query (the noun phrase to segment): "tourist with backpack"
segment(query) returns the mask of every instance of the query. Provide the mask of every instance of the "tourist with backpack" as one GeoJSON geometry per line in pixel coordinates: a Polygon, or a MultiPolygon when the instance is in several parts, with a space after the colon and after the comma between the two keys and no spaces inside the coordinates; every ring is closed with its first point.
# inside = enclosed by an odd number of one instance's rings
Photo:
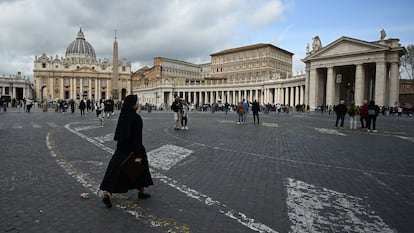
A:
{"type": "Polygon", "coordinates": [[[371,100],[368,105],[368,110],[367,127],[367,132],[371,132],[371,129],[373,133],[374,132],[377,132],[376,127],[376,120],[378,115],[380,111],[380,110],[379,106],[375,104],[375,101],[371,100]],[[372,124],[372,128],[371,127],[371,122],[372,124]]]}

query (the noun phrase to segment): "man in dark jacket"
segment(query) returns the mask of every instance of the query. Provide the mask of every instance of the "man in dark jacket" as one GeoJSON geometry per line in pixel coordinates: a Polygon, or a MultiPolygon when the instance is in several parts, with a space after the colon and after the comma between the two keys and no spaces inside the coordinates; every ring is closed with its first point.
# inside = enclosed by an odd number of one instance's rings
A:
{"type": "Polygon", "coordinates": [[[255,99],[254,102],[252,104],[252,109],[254,121],[255,124],[256,122],[256,116],[257,118],[257,123],[260,124],[259,121],[259,112],[260,108],[259,104],[255,99]]]}
{"type": "Polygon", "coordinates": [[[181,129],[181,125],[182,111],[182,102],[179,96],[177,95],[175,98],[175,100],[172,105],[171,108],[171,109],[174,113],[174,128],[177,130],[181,129]]]}
{"type": "Polygon", "coordinates": [[[338,123],[340,119],[341,121],[341,128],[343,128],[344,124],[344,122],[345,116],[347,112],[347,108],[344,100],[341,100],[339,106],[338,104],[335,108],[336,115],[337,115],[335,127],[338,127],[338,123]]]}

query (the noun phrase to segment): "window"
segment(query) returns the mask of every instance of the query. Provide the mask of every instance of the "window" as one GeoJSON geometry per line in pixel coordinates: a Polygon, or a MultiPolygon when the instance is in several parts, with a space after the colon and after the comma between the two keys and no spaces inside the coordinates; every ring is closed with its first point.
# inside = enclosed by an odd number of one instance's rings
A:
{"type": "Polygon", "coordinates": [[[42,68],[46,68],[46,63],[42,63],[42,68]]]}
{"type": "Polygon", "coordinates": [[[124,72],[126,71],[126,67],[124,65],[122,68],[123,73],[124,72]]]}

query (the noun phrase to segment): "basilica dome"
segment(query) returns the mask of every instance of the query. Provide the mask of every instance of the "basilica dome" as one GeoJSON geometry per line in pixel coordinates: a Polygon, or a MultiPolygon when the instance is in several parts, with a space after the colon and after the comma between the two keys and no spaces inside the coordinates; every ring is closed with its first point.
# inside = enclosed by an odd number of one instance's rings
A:
{"type": "Polygon", "coordinates": [[[79,32],[78,32],[76,40],[70,43],[66,51],[66,57],[90,57],[96,59],[96,56],[95,51],[90,43],[88,43],[85,39],[85,38],[81,28],[79,32]]]}

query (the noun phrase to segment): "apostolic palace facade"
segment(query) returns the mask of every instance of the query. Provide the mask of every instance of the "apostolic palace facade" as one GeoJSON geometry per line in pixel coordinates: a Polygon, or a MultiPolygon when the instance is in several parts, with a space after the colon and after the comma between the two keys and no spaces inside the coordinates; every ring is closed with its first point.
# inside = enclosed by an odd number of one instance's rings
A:
{"type": "Polygon", "coordinates": [[[209,63],[197,64],[164,57],[154,57],[153,67],[143,67],[132,73],[130,62],[124,59],[118,62],[118,44],[115,37],[113,62],[97,59],[93,48],[86,40],[81,29],[75,40],[67,47],[65,57],[49,57],[44,54],[35,58],[34,74],[36,95],[37,100],[74,99],[86,98],[91,99],[121,99],[126,95],[132,93],[138,95],[141,104],[170,106],[176,94],[185,99],[190,103],[198,105],[218,103],[236,104],[244,99],[251,101],[256,100],[262,104],[308,105],[311,111],[318,106],[334,105],[344,99],[348,104],[353,100],[358,106],[365,99],[374,99],[380,106],[399,106],[399,75],[400,57],[406,53],[405,48],[400,45],[398,39],[385,39],[385,31],[381,32],[380,40],[372,42],[346,37],[342,37],[324,47],[318,36],[313,39],[312,50],[307,46],[307,56],[302,60],[306,65],[306,73],[293,75],[292,70],[293,53],[270,44],[256,44],[214,52],[209,63]]]}

